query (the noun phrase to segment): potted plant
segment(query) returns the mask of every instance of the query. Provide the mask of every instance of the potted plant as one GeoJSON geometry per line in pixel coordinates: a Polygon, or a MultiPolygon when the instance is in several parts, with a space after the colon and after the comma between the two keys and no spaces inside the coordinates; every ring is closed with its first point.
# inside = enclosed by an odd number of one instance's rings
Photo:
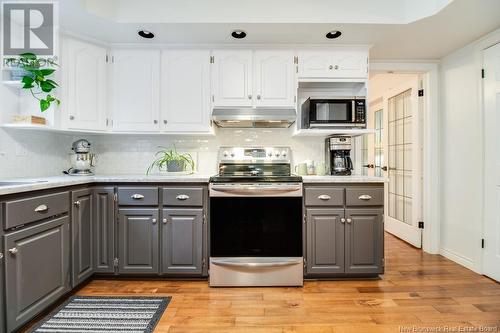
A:
{"type": "Polygon", "coordinates": [[[29,90],[34,98],[39,101],[39,105],[41,112],[46,111],[54,101],[58,105],[60,104],[60,100],[50,94],[58,85],[55,81],[50,78],[55,72],[55,68],[46,68],[47,65],[52,66],[59,66],[54,61],[50,60],[40,59],[33,53],[24,53],[19,56],[19,59],[12,58],[7,60],[9,65],[14,66],[16,69],[13,78],[19,78],[22,84],[22,89],[29,90]]]}
{"type": "Polygon", "coordinates": [[[160,171],[173,172],[180,172],[187,171],[188,166],[192,172],[194,169],[194,162],[192,156],[188,153],[178,153],[174,145],[173,150],[165,147],[159,146],[160,150],[156,152],[155,156],[156,158],[147,169],[147,174],[149,174],[152,169],[156,168],[160,171]]]}

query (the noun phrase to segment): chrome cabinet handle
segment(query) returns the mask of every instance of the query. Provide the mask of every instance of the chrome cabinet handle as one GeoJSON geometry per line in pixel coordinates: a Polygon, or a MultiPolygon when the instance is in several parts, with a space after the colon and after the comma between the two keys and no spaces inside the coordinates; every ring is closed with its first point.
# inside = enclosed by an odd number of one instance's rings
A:
{"type": "Polygon", "coordinates": [[[250,93],[248,96],[248,99],[252,99],[252,95],[250,93]]]}
{"type": "Polygon", "coordinates": [[[8,250],[11,254],[12,254],[14,255],[18,253],[18,249],[15,247],[8,250]]]}
{"type": "Polygon", "coordinates": [[[80,207],[81,203],[78,199],[77,201],[74,202],[74,204],[76,207],[80,207]]]}
{"type": "Polygon", "coordinates": [[[4,255],[4,254],[0,252],[0,260],[3,259],[4,255]]]}
{"type": "Polygon", "coordinates": [[[44,204],[38,206],[33,210],[36,212],[40,213],[48,211],[48,206],[44,204]]]}
{"type": "Polygon", "coordinates": [[[348,218],[347,220],[346,218],[346,222],[349,224],[353,223],[352,222],[352,219],[348,218]]]}
{"type": "Polygon", "coordinates": [[[157,219],[155,218],[152,219],[152,224],[156,224],[157,223],[157,219]]]}
{"type": "Polygon", "coordinates": [[[179,200],[184,201],[190,198],[189,196],[184,194],[181,194],[175,197],[177,198],[175,199],[179,200]]]}
{"type": "Polygon", "coordinates": [[[358,199],[367,201],[373,198],[371,197],[373,196],[368,195],[364,194],[366,195],[362,195],[358,197],[358,199]]]}
{"type": "Polygon", "coordinates": [[[144,199],[144,195],[140,194],[134,194],[130,197],[135,200],[139,200],[144,199]]]}
{"type": "Polygon", "coordinates": [[[323,194],[324,195],[320,195],[319,194],[318,199],[326,201],[331,199],[331,196],[323,194]]]}
{"type": "Polygon", "coordinates": [[[341,223],[345,223],[346,221],[346,219],[345,218],[341,218],[340,221],[341,223]]]}
{"type": "Polygon", "coordinates": [[[167,218],[163,218],[163,224],[167,224],[168,221],[167,218]]]}

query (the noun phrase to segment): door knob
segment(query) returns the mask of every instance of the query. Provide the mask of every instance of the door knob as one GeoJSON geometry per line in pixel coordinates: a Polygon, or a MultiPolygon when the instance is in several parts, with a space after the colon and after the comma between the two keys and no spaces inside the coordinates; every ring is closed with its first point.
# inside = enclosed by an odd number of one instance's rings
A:
{"type": "Polygon", "coordinates": [[[340,219],[341,223],[345,223],[346,221],[346,219],[344,218],[342,218],[340,219]]]}
{"type": "Polygon", "coordinates": [[[167,224],[168,221],[167,218],[163,218],[163,224],[167,224]]]}
{"type": "Polygon", "coordinates": [[[18,249],[15,247],[8,250],[11,254],[12,254],[14,255],[18,253],[18,249]]]}
{"type": "Polygon", "coordinates": [[[77,201],[74,202],[74,204],[76,207],[80,207],[81,203],[78,199],[77,201]]]}
{"type": "Polygon", "coordinates": [[[163,123],[166,124],[169,122],[167,120],[163,120],[163,123]]]}
{"type": "Polygon", "coordinates": [[[345,220],[348,222],[346,223],[351,224],[352,223],[352,219],[349,218],[345,220]]]}
{"type": "Polygon", "coordinates": [[[374,168],[374,164],[365,164],[367,165],[363,165],[363,167],[370,168],[374,168]]]}
{"type": "Polygon", "coordinates": [[[260,100],[261,99],[261,95],[259,95],[261,94],[257,95],[257,99],[260,100]]]}
{"type": "Polygon", "coordinates": [[[155,218],[152,219],[152,224],[156,224],[157,223],[157,219],[155,218]]]}
{"type": "Polygon", "coordinates": [[[4,255],[4,254],[0,252],[0,260],[3,259],[4,255]]]}
{"type": "Polygon", "coordinates": [[[74,120],[76,118],[72,115],[70,115],[69,118],[70,120],[74,120]]]}
{"type": "Polygon", "coordinates": [[[336,64],[334,68],[336,69],[334,70],[336,70],[340,69],[339,68],[338,64],[337,66],[336,64]]]}
{"type": "Polygon", "coordinates": [[[329,68],[331,71],[333,69],[333,65],[330,65],[329,68]]]}
{"type": "Polygon", "coordinates": [[[248,99],[252,99],[252,95],[250,93],[248,96],[248,99]]]}
{"type": "Polygon", "coordinates": [[[388,169],[388,167],[386,166],[384,166],[380,168],[384,171],[387,171],[388,169]]]}

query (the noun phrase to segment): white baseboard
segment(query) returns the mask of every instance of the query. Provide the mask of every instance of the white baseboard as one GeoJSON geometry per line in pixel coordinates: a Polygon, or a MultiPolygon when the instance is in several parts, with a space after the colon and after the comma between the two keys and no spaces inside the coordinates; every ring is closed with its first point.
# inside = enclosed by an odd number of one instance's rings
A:
{"type": "Polygon", "coordinates": [[[476,262],[475,262],[471,259],[461,255],[451,250],[447,249],[441,248],[439,252],[441,255],[475,272],[479,274],[481,274],[481,273],[476,262]]]}

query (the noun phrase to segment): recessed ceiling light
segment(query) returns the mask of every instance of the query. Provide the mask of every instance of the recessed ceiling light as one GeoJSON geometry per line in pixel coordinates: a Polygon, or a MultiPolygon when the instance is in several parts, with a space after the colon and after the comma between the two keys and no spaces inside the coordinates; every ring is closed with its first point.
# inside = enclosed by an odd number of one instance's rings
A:
{"type": "Polygon", "coordinates": [[[337,30],[333,30],[331,31],[326,34],[326,38],[329,39],[335,39],[341,36],[342,32],[337,30]]]}
{"type": "Polygon", "coordinates": [[[138,33],[139,36],[146,39],[151,39],[155,37],[154,33],[150,31],[146,30],[139,30],[138,33]]]}
{"type": "Polygon", "coordinates": [[[231,33],[231,36],[236,39],[242,39],[246,37],[247,35],[245,31],[241,30],[236,30],[231,33]]]}

